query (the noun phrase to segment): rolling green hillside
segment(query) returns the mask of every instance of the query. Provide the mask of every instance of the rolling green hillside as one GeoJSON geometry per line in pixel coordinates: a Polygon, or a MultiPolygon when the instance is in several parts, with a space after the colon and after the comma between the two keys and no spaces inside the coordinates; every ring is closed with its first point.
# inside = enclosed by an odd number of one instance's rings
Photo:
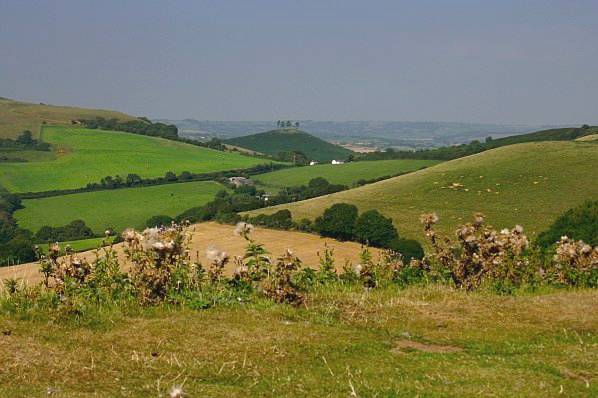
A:
{"type": "Polygon", "coordinates": [[[581,127],[572,127],[543,130],[530,133],[505,137],[497,139],[492,139],[488,137],[485,142],[473,141],[467,144],[456,145],[416,151],[386,151],[382,152],[378,151],[358,155],[364,160],[399,159],[426,159],[451,160],[471,155],[492,149],[515,144],[532,142],[584,140],[585,137],[590,137],[598,133],[598,127],[585,125],[581,127]]]}
{"type": "Polygon", "coordinates": [[[113,118],[124,121],[137,119],[134,117],[120,112],[105,110],[89,109],[74,107],[27,103],[0,97],[0,138],[15,138],[22,130],[29,130],[33,132],[34,136],[38,135],[40,125],[44,122],[55,125],[71,125],[71,120],[86,119],[90,119],[98,117],[113,118]]]}
{"type": "Polygon", "coordinates": [[[200,206],[213,199],[216,192],[223,189],[222,185],[214,182],[190,182],[146,187],[98,191],[36,199],[23,200],[23,209],[18,210],[14,215],[19,225],[23,228],[36,232],[44,225],[55,226],[62,226],[76,219],[82,219],[95,233],[100,234],[108,227],[121,231],[128,227],[142,227],[147,219],[155,215],[163,215],[175,216],[185,210],[195,206],[200,206]]]}
{"type": "MultiPolygon", "coordinates": [[[[269,208],[267,212],[273,212],[282,208],[289,208],[296,219],[307,217],[312,219],[322,214],[323,210],[334,203],[343,202],[354,203],[361,210],[377,209],[392,218],[402,236],[423,240],[419,216],[425,212],[436,211],[440,217],[439,229],[451,233],[455,226],[470,219],[472,212],[480,211],[486,214],[488,222],[497,227],[505,227],[520,224],[530,233],[537,233],[547,228],[556,217],[566,210],[586,200],[598,198],[598,186],[593,170],[598,169],[598,145],[594,142],[579,142],[571,141],[530,143],[507,146],[447,162],[416,172],[327,196],[290,204],[269,208]]],[[[265,212],[258,210],[253,213],[265,212]]]]}
{"type": "Polygon", "coordinates": [[[487,149],[519,143],[545,141],[566,141],[573,140],[590,135],[598,133],[598,127],[594,126],[587,126],[583,127],[574,127],[551,129],[524,134],[505,137],[504,138],[494,139],[486,143],[487,149]]]}
{"type": "Polygon", "coordinates": [[[311,160],[323,161],[340,160],[345,159],[353,152],[344,148],[330,143],[300,130],[294,129],[280,129],[257,134],[234,138],[224,141],[228,144],[275,156],[282,152],[295,151],[301,151],[311,160]]]}
{"type": "Polygon", "coordinates": [[[312,179],[318,177],[322,177],[334,184],[340,184],[351,186],[358,181],[362,179],[368,180],[385,176],[389,176],[412,171],[437,164],[439,161],[430,160],[402,159],[400,160],[392,160],[353,162],[340,165],[325,164],[310,166],[291,168],[258,175],[252,178],[264,187],[277,188],[281,188],[293,186],[305,185],[312,179]]]}
{"type": "Polygon", "coordinates": [[[172,171],[178,174],[183,171],[200,173],[251,167],[266,161],[236,153],[224,152],[164,139],[118,132],[61,127],[45,127],[43,131],[43,140],[52,144],[58,156],[56,160],[25,163],[0,163],[0,184],[12,192],[32,192],[83,187],[90,182],[98,182],[102,177],[119,174],[124,177],[129,173],[135,173],[143,177],[154,177],[163,176],[166,171],[172,171]]]}

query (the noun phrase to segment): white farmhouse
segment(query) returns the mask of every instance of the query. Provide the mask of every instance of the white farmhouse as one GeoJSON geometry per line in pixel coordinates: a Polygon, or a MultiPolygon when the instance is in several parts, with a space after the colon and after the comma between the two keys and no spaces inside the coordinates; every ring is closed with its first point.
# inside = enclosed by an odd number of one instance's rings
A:
{"type": "Polygon", "coordinates": [[[342,161],[332,160],[331,164],[336,165],[340,164],[344,164],[346,162],[342,161]]]}

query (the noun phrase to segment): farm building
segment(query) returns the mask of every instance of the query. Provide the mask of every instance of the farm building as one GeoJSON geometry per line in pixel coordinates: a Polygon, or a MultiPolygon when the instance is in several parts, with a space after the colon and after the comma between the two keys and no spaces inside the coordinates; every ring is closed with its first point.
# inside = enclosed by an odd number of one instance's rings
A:
{"type": "Polygon", "coordinates": [[[238,187],[250,185],[254,185],[254,182],[248,178],[240,176],[236,176],[234,177],[230,177],[229,176],[228,181],[236,187],[238,188],[238,187]]]}

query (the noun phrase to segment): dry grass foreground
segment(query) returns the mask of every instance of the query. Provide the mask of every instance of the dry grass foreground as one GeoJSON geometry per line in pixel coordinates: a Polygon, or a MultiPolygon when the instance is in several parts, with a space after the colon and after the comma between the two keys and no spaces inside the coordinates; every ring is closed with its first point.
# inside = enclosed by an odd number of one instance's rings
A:
{"type": "Polygon", "coordinates": [[[387,288],[366,292],[357,288],[347,291],[331,288],[324,292],[310,294],[305,308],[276,305],[266,301],[218,307],[202,311],[158,309],[135,316],[111,319],[98,327],[81,327],[44,320],[22,320],[0,315],[0,397],[168,397],[168,391],[175,385],[181,385],[187,397],[429,397],[440,396],[463,397],[483,396],[504,397],[589,397],[598,395],[598,295],[596,291],[554,291],[544,295],[502,296],[460,292],[437,286],[402,290],[387,288]]]}
{"type": "MultiPolygon", "coordinates": [[[[353,242],[342,242],[305,233],[256,228],[251,237],[259,243],[263,243],[272,258],[282,255],[288,247],[302,260],[304,265],[317,268],[319,261],[318,253],[323,251],[326,245],[331,249],[333,249],[337,267],[341,269],[347,261],[357,265],[361,251],[361,245],[353,242]]],[[[194,224],[189,228],[194,232],[190,248],[193,260],[198,259],[206,266],[208,262],[205,257],[205,253],[208,246],[214,246],[227,252],[231,257],[243,255],[247,242],[241,237],[233,234],[234,226],[211,223],[194,224]]],[[[29,263],[15,266],[0,268],[0,280],[11,278],[20,278],[31,283],[42,281],[38,263],[29,263]]],[[[96,250],[91,250],[76,254],[77,256],[91,260],[96,259],[96,250]]],[[[116,244],[114,248],[123,264],[124,256],[122,244],[116,244]]],[[[229,275],[233,270],[233,265],[229,264],[226,270],[229,275]]],[[[375,257],[380,254],[379,250],[371,249],[375,257]]]]}

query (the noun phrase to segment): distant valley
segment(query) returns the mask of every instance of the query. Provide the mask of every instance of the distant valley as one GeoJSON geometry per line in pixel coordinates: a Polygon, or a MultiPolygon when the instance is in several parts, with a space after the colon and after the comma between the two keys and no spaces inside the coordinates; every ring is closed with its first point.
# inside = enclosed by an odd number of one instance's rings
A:
{"type": "MultiPolygon", "coordinates": [[[[553,127],[548,125],[492,124],[463,123],[455,122],[416,122],[394,121],[325,121],[299,120],[301,129],[307,131],[320,138],[340,144],[345,144],[380,149],[391,147],[399,149],[409,149],[426,148],[465,143],[475,140],[483,140],[489,136],[496,138],[525,133],[553,127]]],[[[162,119],[154,119],[154,121],[169,124],[175,124],[179,129],[179,134],[186,137],[206,140],[215,137],[224,139],[249,135],[274,129],[277,121],[216,121],[189,119],[180,120],[162,119]]]]}

